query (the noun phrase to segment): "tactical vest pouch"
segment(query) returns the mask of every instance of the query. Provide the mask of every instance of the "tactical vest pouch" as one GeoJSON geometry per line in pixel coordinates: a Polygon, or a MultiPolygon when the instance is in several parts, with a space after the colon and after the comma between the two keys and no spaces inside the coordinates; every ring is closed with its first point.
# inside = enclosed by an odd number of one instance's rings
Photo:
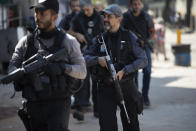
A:
{"type": "Polygon", "coordinates": [[[14,87],[15,91],[22,91],[23,89],[24,88],[25,88],[27,81],[26,77],[25,79],[26,75],[25,75],[21,78],[19,78],[13,82],[14,87]]]}
{"type": "Polygon", "coordinates": [[[20,83],[16,81],[13,82],[13,83],[15,91],[22,91],[22,90],[24,87],[25,86],[20,83]]]}

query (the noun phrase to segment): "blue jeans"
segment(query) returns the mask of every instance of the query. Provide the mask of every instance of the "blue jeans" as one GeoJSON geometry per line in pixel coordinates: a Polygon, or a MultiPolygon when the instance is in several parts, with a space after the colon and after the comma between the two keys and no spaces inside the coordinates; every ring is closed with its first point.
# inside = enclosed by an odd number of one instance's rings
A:
{"type": "MultiPolygon", "coordinates": [[[[142,94],[145,100],[146,97],[147,99],[148,97],[149,89],[150,87],[151,73],[152,64],[151,59],[151,53],[150,48],[146,48],[145,50],[147,57],[148,61],[148,65],[144,68],[143,69],[143,83],[142,94]]],[[[137,88],[138,86],[138,72],[136,75],[136,80],[135,78],[136,82],[137,88]]]]}

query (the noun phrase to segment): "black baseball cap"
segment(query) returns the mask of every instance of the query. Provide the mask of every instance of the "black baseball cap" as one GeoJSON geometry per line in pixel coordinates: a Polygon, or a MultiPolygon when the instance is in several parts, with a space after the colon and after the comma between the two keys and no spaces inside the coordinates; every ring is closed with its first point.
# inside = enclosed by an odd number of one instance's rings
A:
{"type": "Polygon", "coordinates": [[[59,11],[59,5],[58,0],[39,0],[38,4],[36,5],[31,6],[30,9],[34,9],[33,8],[42,10],[53,9],[57,14],[59,11]]]}

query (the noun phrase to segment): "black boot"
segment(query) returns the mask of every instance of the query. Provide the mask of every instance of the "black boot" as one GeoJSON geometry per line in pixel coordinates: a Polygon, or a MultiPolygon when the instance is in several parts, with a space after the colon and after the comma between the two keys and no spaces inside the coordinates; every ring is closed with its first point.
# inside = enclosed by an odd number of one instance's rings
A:
{"type": "Polygon", "coordinates": [[[73,118],[77,119],[79,121],[83,121],[84,119],[84,114],[81,108],[76,108],[76,110],[74,110],[73,114],[73,118]]]}

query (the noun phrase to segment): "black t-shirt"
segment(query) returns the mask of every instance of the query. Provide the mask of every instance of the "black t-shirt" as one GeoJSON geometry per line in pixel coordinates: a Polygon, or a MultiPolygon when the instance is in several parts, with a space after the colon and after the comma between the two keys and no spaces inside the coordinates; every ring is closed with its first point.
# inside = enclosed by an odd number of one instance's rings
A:
{"type": "Polygon", "coordinates": [[[121,24],[124,28],[129,30],[133,32],[141,35],[144,39],[148,39],[150,35],[149,34],[149,29],[154,28],[154,24],[152,18],[149,14],[144,11],[141,12],[139,16],[133,16],[132,12],[133,11],[129,10],[123,14],[123,20],[121,24]]]}

